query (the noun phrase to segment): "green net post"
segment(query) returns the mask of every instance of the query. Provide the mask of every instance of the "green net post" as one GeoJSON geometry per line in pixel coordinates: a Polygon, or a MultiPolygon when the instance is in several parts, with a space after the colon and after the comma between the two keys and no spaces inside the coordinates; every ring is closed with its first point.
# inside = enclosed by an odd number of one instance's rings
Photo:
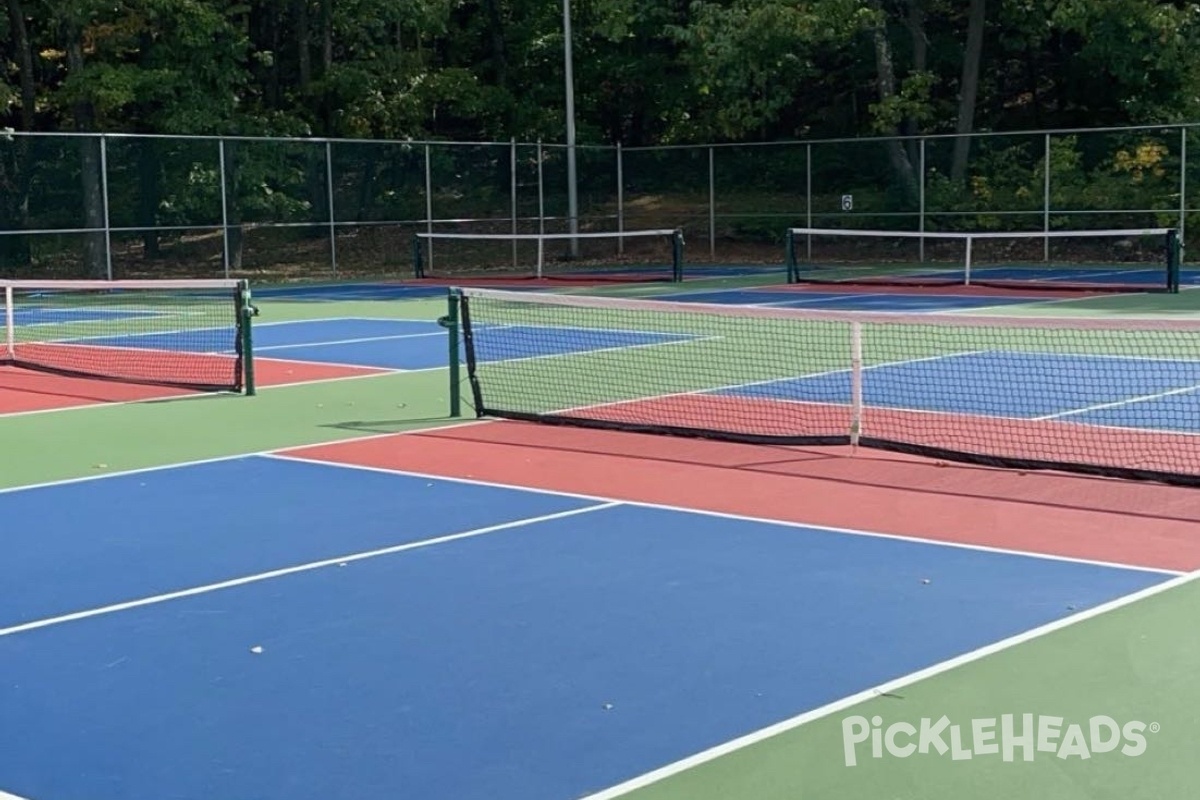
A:
{"type": "Polygon", "coordinates": [[[1182,243],[1177,229],[1170,229],[1167,235],[1168,284],[1167,289],[1170,293],[1179,293],[1182,249],[1182,243]]]}
{"type": "Polygon", "coordinates": [[[448,301],[447,314],[439,320],[439,324],[448,330],[449,401],[450,405],[449,416],[453,418],[461,417],[460,364],[459,339],[460,335],[460,291],[454,287],[448,290],[448,301]]]}
{"type": "Polygon", "coordinates": [[[421,243],[419,236],[414,235],[412,241],[413,266],[415,278],[423,278],[424,274],[421,243]]]}
{"type": "Polygon", "coordinates": [[[238,306],[240,347],[242,352],[244,393],[247,397],[256,395],[255,373],[254,366],[252,326],[252,318],[258,314],[258,309],[251,304],[251,293],[248,281],[243,281],[238,291],[238,306]]]}
{"type": "Polygon", "coordinates": [[[796,263],[794,238],[790,229],[785,234],[785,260],[787,272],[787,283],[798,283],[798,268],[796,263]]]}

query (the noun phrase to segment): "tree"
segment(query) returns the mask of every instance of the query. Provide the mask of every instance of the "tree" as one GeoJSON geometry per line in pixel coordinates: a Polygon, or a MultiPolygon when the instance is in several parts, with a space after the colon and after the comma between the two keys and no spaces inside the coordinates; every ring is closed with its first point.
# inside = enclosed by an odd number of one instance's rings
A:
{"type": "Polygon", "coordinates": [[[960,136],[956,138],[950,179],[955,183],[961,183],[964,178],[968,159],[973,128],[979,85],[979,73],[982,54],[985,17],[985,0],[970,0],[968,28],[962,62],[962,76],[960,84],[956,132],[960,136]]]}

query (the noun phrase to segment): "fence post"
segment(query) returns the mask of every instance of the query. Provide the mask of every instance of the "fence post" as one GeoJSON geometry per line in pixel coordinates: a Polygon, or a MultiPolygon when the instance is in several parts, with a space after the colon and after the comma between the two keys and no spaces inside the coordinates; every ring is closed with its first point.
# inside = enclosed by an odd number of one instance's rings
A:
{"type": "Polygon", "coordinates": [[[113,274],[109,196],[107,168],[107,138],[105,134],[100,134],[100,163],[102,191],[102,205],[106,262],[106,272],[108,280],[113,280],[113,274]]]}
{"type": "Polygon", "coordinates": [[[219,174],[221,198],[221,215],[223,262],[224,277],[228,279],[230,275],[230,254],[227,185],[226,160],[225,140],[221,137],[218,141],[219,161],[219,174]]]}
{"type": "MultiPolygon", "coordinates": [[[[431,161],[431,151],[429,143],[424,145],[425,162],[424,166],[425,172],[426,206],[426,232],[432,235],[433,229],[431,161]]],[[[434,258],[434,248],[433,238],[427,238],[426,269],[432,273],[434,258]]]]}
{"type": "Polygon", "coordinates": [[[715,149],[711,144],[708,148],[708,170],[709,192],[709,233],[710,259],[715,260],[715,241],[716,237],[715,226],[716,217],[715,206],[715,149]]]}
{"type": "Polygon", "coordinates": [[[539,138],[537,144],[537,172],[538,194],[538,217],[539,225],[538,230],[541,235],[545,235],[545,216],[544,193],[544,152],[542,140],[539,138]]]}
{"type": "Polygon", "coordinates": [[[1185,258],[1186,250],[1186,215],[1187,211],[1186,196],[1187,184],[1186,180],[1187,172],[1187,134],[1189,128],[1185,125],[1180,128],[1181,141],[1180,146],[1180,162],[1179,239],[1181,251],[1181,261],[1185,258]]]}
{"type": "Polygon", "coordinates": [[[329,225],[331,267],[334,276],[338,274],[336,236],[336,222],[334,206],[333,172],[332,161],[332,143],[327,139],[325,145],[328,217],[329,225]]]}
{"type": "MultiPolygon", "coordinates": [[[[812,189],[812,145],[806,143],[806,228],[812,229],[812,208],[813,204],[812,189]]],[[[811,263],[812,257],[812,236],[809,232],[806,236],[806,260],[811,263]]]]}
{"type": "MultiPolygon", "coordinates": [[[[617,211],[618,233],[623,233],[624,229],[623,158],[622,144],[619,140],[616,144],[616,168],[617,190],[617,211]]],[[[619,254],[624,254],[624,240],[623,236],[618,236],[618,242],[619,254]]]]}
{"type": "Polygon", "coordinates": [[[511,244],[513,268],[518,266],[518,243],[515,237],[518,232],[518,193],[517,146],[515,137],[511,137],[510,142],[510,199],[511,221],[511,232],[514,237],[511,244]]]}
{"type": "MultiPolygon", "coordinates": [[[[1044,137],[1044,184],[1043,188],[1044,196],[1043,230],[1047,235],[1050,230],[1051,198],[1051,134],[1047,133],[1044,137]]],[[[1050,258],[1050,239],[1048,235],[1044,237],[1044,261],[1048,262],[1050,258]]]]}
{"type": "MultiPolygon", "coordinates": [[[[922,235],[926,230],[926,199],[925,195],[926,187],[926,140],[923,136],[919,141],[919,230],[922,235]]],[[[919,259],[920,263],[925,263],[925,239],[923,235],[919,239],[919,259]]]]}

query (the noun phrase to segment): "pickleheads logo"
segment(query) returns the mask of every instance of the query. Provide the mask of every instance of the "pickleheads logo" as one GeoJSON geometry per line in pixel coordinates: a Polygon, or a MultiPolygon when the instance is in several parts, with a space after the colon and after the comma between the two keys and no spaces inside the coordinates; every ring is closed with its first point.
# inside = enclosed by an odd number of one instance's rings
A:
{"type": "Polygon", "coordinates": [[[1133,720],[1120,724],[1110,716],[1094,716],[1083,722],[1067,722],[1063,717],[1026,714],[1018,716],[1007,714],[998,718],[973,719],[964,724],[954,723],[946,715],[937,719],[923,718],[916,724],[900,720],[886,725],[882,717],[851,716],[842,720],[843,743],[846,767],[855,766],[862,755],[869,751],[871,758],[880,759],[886,754],[897,758],[933,754],[960,761],[981,757],[999,757],[1007,763],[1019,758],[1027,762],[1034,761],[1037,753],[1065,760],[1075,758],[1086,760],[1100,754],[1119,753],[1127,757],[1141,756],[1147,750],[1147,734],[1159,733],[1160,725],[1133,720]]]}

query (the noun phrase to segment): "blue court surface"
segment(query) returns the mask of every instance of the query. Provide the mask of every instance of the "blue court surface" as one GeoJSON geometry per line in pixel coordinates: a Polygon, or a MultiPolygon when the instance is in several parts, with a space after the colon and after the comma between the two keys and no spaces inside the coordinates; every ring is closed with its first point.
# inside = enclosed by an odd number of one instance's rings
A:
{"type": "MultiPolygon", "coordinates": [[[[996,281],[1018,281],[1036,283],[1074,283],[1121,284],[1133,287],[1165,286],[1167,269],[1165,261],[1161,265],[1125,264],[1066,265],[1060,264],[997,264],[991,265],[975,264],[970,273],[977,278],[996,281]]],[[[760,275],[786,271],[784,265],[731,265],[725,266],[685,265],[685,279],[760,275]]],[[[959,264],[944,268],[906,273],[907,277],[938,278],[960,275],[966,267],[959,264]]],[[[1185,264],[1180,273],[1180,285],[1200,285],[1200,272],[1185,264]]]]}
{"type": "Polygon", "coordinates": [[[359,300],[369,301],[384,300],[401,300],[427,298],[445,298],[447,287],[434,284],[426,285],[387,283],[334,283],[330,284],[304,284],[285,286],[253,287],[253,296],[258,299],[267,298],[294,301],[320,301],[337,302],[359,300]]]}
{"type": "Polygon", "coordinates": [[[1019,298],[986,296],[913,294],[892,293],[792,291],[772,291],[768,289],[732,289],[707,291],[675,292],[654,296],[653,299],[683,302],[746,305],[767,305],[775,307],[909,312],[950,311],[1009,305],[1027,304],[1035,300],[1028,297],[1019,298]]]}
{"type": "MultiPolygon", "coordinates": [[[[1133,286],[1162,286],[1166,284],[1167,268],[1165,264],[1149,266],[1131,265],[1127,266],[1098,264],[1093,267],[1085,266],[1060,267],[1037,265],[974,266],[971,274],[981,279],[1011,281],[1025,281],[1043,283],[1072,283],[1123,284],[1133,286]]],[[[1193,270],[1183,269],[1180,275],[1180,284],[1185,285],[1200,285],[1200,274],[1193,270]]],[[[936,271],[925,274],[935,278],[940,274],[936,271]]]]}
{"type": "MultiPolygon", "coordinates": [[[[1020,419],[1065,419],[1079,423],[1180,432],[1200,433],[1200,360],[1136,358],[996,351],[957,354],[911,361],[868,365],[863,372],[863,401],[866,406],[1020,419]]],[[[799,402],[847,404],[851,395],[850,371],[840,371],[720,389],[713,394],[799,402]]]]}
{"type": "MultiPolygon", "coordinates": [[[[256,324],[254,328],[254,357],[397,370],[435,369],[447,366],[446,330],[434,321],[356,318],[335,318],[331,319],[256,324]]],[[[544,329],[533,326],[492,326],[486,341],[476,350],[479,360],[510,359],[655,345],[687,340],[687,336],[651,332],[587,328],[571,329],[569,336],[548,337],[544,329]]],[[[89,346],[186,352],[196,349],[197,336],[187,331],[164,332],[103,337],[88,337],[72,340],[89,346]]],[[[565,329],[556,326],[555,332],[561,334],[565,329]]]]}
{"type": "Polygon", "coordinates": [[[57,307],[53,305],[29,305],[24,303],[13,308],[13,321],[16,326],[51,325],[66,323],[86,322],[160,316],[162,311],[119,308],[57,307]]]}
{"type": "MultiPolygon", "coordinates": [[[[1168,580],[1167,573],[951,546],[264,456],[252,456],[0,493],[0,518],[5,520],[0,592],[0,789],[30,800],[139,800],[237,798],[260,800],[572,800],[750,732],[980,647],[1168,580]]],[[[830,742],[830,759],[841,757],[841,742],[830,742]]]]}

